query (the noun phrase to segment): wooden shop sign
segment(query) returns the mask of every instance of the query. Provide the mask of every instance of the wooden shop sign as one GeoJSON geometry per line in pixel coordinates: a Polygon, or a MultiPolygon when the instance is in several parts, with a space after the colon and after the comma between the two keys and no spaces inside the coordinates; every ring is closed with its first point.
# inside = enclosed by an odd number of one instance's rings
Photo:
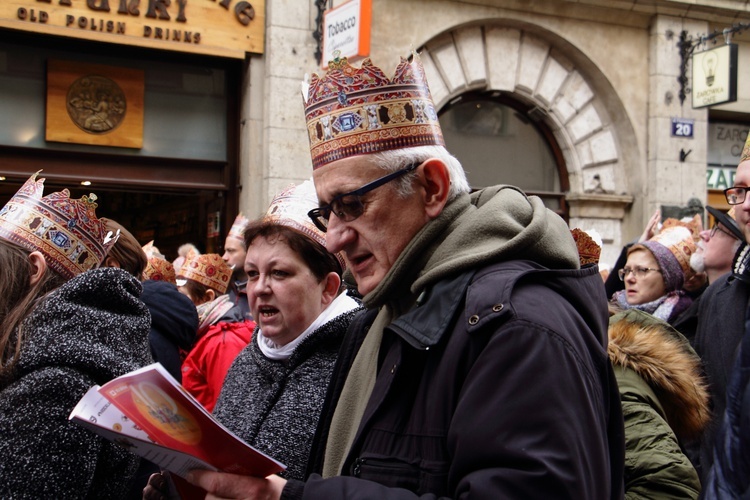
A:
{"type": "Polygon", "coordinates": [[[23,31],[167,50],[236,58],[244,58],[247,52],[264,53],[265,0],[0,0],[0,27],[23,31]]]}

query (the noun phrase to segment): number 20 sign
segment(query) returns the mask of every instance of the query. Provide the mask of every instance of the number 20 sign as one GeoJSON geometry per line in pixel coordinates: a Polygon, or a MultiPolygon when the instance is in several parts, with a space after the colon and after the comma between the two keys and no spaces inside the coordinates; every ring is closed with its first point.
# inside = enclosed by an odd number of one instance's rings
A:
{"type": "Polygon", "coordinates": [[[671,136],[675,137],[686,138],[693,138],[694,119],[672,118],[671,136]]]}

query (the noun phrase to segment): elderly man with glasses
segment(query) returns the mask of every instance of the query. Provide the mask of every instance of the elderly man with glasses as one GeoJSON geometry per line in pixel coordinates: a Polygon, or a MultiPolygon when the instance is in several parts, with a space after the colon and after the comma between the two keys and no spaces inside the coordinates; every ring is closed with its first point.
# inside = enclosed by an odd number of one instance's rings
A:
{"type": "Polygon", "coordinates": [[[195,472],[190,479],[220,498],[352,498],[539,498],[615,499],[623,496],[623,423],[617,386],[606,353],[607,302],[597,266],[580,267],[576,245],[565,222],[538,199],[508,186],[496,186],[471,193],[461,164],[447,152],[419,59],[400,62],[392,79],[367,60],[357,69],[343,59],[332,61],[324,78],[315,75],[303,91],[319,207],[309,215],[326,236],[328,251],[343,253],[368,310],[352,324],[338,360],[311,458],[310,475],[306,482],[243,477],[211,472],[195,472]]]}
{"type": "Polygon", "coordinates": [[[706,246],[705,260],[708,256],[709,244],[740,245],[733,255],[734,259],[729,272],[715,279],[710,279],[711,284],[700,297],[695,335],[690,341],[701,358],[709,385],[713,419],[694,451],[690,446],[688,454],[698,470],[704,485],[714,460],[714,447],[716,434],[726,407],[726,393],[738,347],[745,331],[745,312],[750,302],[750,273],[748,269],[748,250],[747,239],[750,235],[750,197],[745,196],[750,185],[750,140],[748,140],[742,153],[735,177],[735,186],[724,191],[728,204],[732,206],[736,225],[731,217],[718,211],[713,211],[717,224],[706,246]],[[724,234],[725,230],[732,235],[724,234]]]}

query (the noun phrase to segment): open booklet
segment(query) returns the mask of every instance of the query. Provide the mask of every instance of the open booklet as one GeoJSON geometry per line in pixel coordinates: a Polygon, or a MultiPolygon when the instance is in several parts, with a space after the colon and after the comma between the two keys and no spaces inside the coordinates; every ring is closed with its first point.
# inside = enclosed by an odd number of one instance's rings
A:
{"type": "MultiPolygon", "coordinates": [[[[183,479],[191,469],[217,470],[237,474],[264,477],[284,470],[285,466],[245,443],[216,420],[157,362],[114,379],[101,387],[93,386],[78,403],[69,416],[70,420],[126,448],[132,452],[158,465],[163,469],[183,479]]],[[[182,497],[191,496],[196,492],[187,492],[188,482],[176,480],[182,497]]]]}

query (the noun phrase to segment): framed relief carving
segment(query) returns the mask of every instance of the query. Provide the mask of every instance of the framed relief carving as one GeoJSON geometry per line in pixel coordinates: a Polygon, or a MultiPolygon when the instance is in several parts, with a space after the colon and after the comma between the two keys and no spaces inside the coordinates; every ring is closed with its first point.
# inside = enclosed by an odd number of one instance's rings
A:
{"type": "Polygon", "coordinates": [[[108,146],[141,148],[143,144],[144,76],[143,70],[69,61],[49,60],[47,70],[46,141],[108,146]]]}

